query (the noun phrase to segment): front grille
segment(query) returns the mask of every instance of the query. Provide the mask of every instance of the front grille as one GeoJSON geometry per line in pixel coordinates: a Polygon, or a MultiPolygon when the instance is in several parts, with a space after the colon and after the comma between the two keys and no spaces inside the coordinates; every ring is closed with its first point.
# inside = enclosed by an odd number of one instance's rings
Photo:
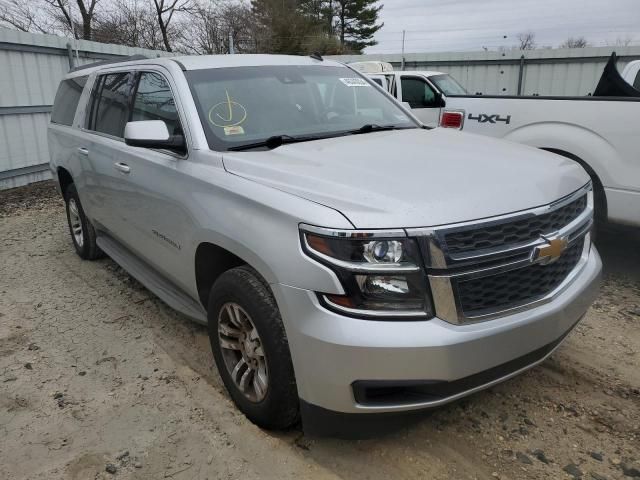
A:
{"type": "Polygon", "coordinates": [[[540,238],[540,235],[554,232],[567,225],[581,214],[587,206],[587,195],[585,194],[572,202],[551,212],[514,221],[509,221],[484,227],[452,232],[445,235],[445,241],[449,254],[453,255],[471,251],[498,248],[507,245],[526,243],[540,238]]]}
{"type": "Polygon", "coordinates": [[[514,307],[537,300],[547,295],[560,285],[571,271],[575,268],[579,261],[584,247],[584,236],[572,243],[556,262],[547,265],[535,264],[498,274],[460,282],[456,285],[461,306],[465,316],[470,317],[477,316],[514,307]]]}

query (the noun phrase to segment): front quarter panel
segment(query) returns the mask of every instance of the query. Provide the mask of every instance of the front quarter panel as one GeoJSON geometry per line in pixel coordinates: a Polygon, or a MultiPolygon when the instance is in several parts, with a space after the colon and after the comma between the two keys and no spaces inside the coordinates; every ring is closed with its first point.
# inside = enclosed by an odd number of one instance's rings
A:
{"type": "MultiPolygon", "coordinates": [[[[270,284],[279,283],[295,287],[331,293],[343,293],[340,283],[330,270],[309,258],[303,253],[300,245],[298,224],[306,223],[337,228],[354,228],[343,215],[332,209],[227,172],[221,168],[212,168],[206,165],[217,155],[213,152],[197,152],[203,161],[191,161],[183,167],[192,179],[189,192],[184,193],[195,226],[189,243],[191,256],[194,260],[198,245],[204,242],[211,243],[224,248],[244,260],[259,272],[270,284]]],[[[192,275],[193,293],[196,299],[195,274],[192,275]]]]}

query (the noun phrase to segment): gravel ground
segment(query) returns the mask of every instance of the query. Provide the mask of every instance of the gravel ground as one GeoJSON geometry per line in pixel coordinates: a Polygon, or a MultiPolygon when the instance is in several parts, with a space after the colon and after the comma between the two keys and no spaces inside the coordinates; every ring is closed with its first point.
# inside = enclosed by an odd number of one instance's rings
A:
{"type": "Polygon", "coordinates": [[[232,479],[338,478],[353,479],[421,478],[484,479],[582,478],[590,480],[640,478],[640,232],[636,230],[599,232],[598,242],[607,269],[601,295],[578,328],[548,361],[523,375],[484,392],[420,416],[399,431],[368,440],[352,441],[306,437],[299,428],[282,434],[262,431],[239,414],[228,398],[213,364],[205,330],[170,309],[108,259],[87,263],[75,256],[66,226],[63,205],[49,181],[26,188],[0,192],[0,479],[232,479]]]}

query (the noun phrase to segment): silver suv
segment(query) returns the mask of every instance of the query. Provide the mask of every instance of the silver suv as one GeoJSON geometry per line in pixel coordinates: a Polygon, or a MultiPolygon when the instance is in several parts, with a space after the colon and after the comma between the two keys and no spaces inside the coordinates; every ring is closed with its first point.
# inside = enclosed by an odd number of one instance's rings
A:
{"type": "Polygon", "coordinates": [[[68,74],[59,86],[49,128],[50,167],[66,203],[69,226],[76,251],[85,260],[107,254],[170,306],[208,327],[212,349],[220,375],[237,406],[255,423],[266,428],[285,428],[298,420],[326,426],[348,414],[407,411],[440,405],[500,382],[546,359],[576,325],[596,295],[602,265],[591,240],[593,197],[588,174],[573,161],[528,147],[444,129],[425,129],[404,107],[363,76],[344,65],[317,57],[240,55],[138,60],[87,67],[68,74]]]}

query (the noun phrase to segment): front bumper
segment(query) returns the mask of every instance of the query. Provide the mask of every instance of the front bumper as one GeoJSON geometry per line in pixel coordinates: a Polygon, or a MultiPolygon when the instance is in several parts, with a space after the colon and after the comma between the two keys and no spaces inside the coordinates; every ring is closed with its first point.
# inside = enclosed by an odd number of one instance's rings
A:
{"type": "Polygon", "coordinates": [[[285,325],[295,371],[299,396],[304,402],[330,411],[349,413],[399,412],[437,406],[467,395],[509,378],[544,360],[584,314],[597,295],[601,273],[601,261],[596,249],[592,246],[588,259],[574,281],[552,301],[531,309],[489,321],[460,325],[455,325],[436,318],[426,321],[373,321],[345,317],[329,311],[320,305],[314,292],[278,284],[272,285],[285,325]],[[356,401],[353,386],[355,382],[395,381],[400,382],[455,382],[486,371],[497,371],[505,374],[481,384],[461,384],[470,387],[436,399],[399,400],[395,403],[363,404],[356,401]],[[502,371],[496,368],[535,351],[543,352],[541,356],[524,365],[518,364],[510,371],[502,371]]]}

